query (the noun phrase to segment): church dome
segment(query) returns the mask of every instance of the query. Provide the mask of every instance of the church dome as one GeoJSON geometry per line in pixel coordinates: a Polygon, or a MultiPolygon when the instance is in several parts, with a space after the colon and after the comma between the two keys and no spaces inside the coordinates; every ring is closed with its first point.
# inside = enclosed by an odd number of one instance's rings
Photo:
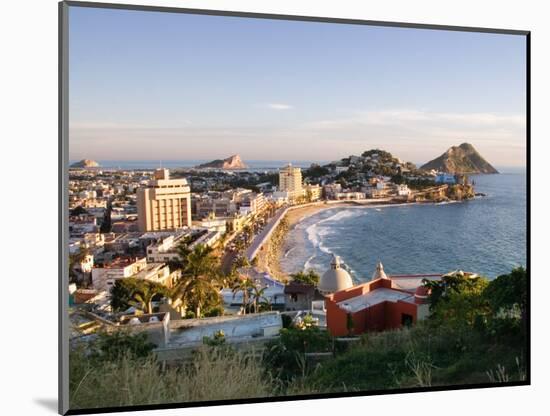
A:
{"type": "Polygon", "coordinates": [[[326,295],[342,290],[347,289],[353,286],[353,282],[348,272],[341,267],[341,262],[339,257],[334,255],[331,264],[331,268],[324,273],[319,281],[318,288],[319,292],[326,295]]]}

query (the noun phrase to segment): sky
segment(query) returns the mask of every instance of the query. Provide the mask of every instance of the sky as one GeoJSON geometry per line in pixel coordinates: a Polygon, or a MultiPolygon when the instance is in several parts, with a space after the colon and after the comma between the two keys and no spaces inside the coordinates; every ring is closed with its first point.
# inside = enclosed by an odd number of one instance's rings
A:
{"type": "Polygon", "coordinates": [[[488,161],[496,166],[524,166],[526,162],[526,99],[525,40],[524,36],[311,22],[305,22],[72,7],[69,12],[69,158],[104,160],[212,160],[239,153],[243,160],[291,160],[332,161],[373,148],[385,149],[404,160],[422,163],[438,156],[451,146],[466,142],[472,143],[488,161]]]}

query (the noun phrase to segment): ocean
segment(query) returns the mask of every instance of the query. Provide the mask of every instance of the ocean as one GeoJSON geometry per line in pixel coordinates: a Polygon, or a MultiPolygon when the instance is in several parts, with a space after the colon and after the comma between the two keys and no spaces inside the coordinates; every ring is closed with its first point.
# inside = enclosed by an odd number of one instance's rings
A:
{"type": "MultiPolygon", "coordinates": [[[[109,169],[132,170],[153,170],[161,167],[170,169],[187,168],[191,168],[206,162],[210,162],[212,160],[97,160],[101,168],[109,169]]],[[[253,172],[270,171],[274,171],[290,163],[297,167],[305,168],[310,167],[311,163],[325,164],[329,161],[313,162],[296,160],[298,161],[278,160],[269,161],[263,160],[246,160],[245,162],[249,167],[244,170],[253,172]]],[[[77,162],[79,160],[69,160],[70,164],[77,162]]]]}
{"type": "Polygon", "coordinates": [[[509,272],[514,267],[526,264],[526,170],[512,169],[496,175],[472,175],[476,191],[487,195],[470,201],[435,204],[413,204],[401,206],[384,206],[379,208],[345,207],[327,209],[300,220],[288,233],[281,262],[281,268],[288,273],[311,268],[322,274],[329,268],[332,253],[340,256],[355,282],[359,283],[370,280],[377,262],[381,261],[387,274],[445,273],[457,269],[475,272],[490,278],[509,272]]]}

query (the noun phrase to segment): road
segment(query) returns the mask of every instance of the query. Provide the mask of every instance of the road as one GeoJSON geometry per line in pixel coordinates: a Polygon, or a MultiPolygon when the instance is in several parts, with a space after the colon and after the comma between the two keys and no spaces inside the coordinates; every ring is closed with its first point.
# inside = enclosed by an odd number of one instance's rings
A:
{"type": "Polygon", "coordinates": [[[286,213],[288,209],[287,207],[282,207],[277,210],[273,218],[271,218],[260,233],[255,236],[252,242],[249,247],[245,251],[245,255],[248,260],[252,261],[255,256],[260,249],[267,241],[286,213]]]}

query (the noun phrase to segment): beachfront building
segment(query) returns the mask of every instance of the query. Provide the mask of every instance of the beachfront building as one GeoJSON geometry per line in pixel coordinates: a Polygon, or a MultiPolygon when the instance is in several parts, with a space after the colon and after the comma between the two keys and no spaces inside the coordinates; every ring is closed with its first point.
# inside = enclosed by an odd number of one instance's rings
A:
{"type": "Polygon", "coordinates": [[[361,192],[357,192],[347,191],[345,192],[340,192],[335,195],[335,199],[338,200],[361,200],[366,198],[366,197],[365,193],[361,192]]]}
{"type": "Polygon", "coordinates": [[[263,212],[267,206],[267,201],[263,193],[253,193],[249,193],[240,200],[239,207],[239,213],[242,215],[246,215],[251,214],[255,215],[259,214],[263,212]]]}
{"type": "Polygon", "coordinates": [[[306,201],[310,202],[314,202],[320,200],[321,198],[322,191],[322,187],[319,185],[313,185],[309,184],[304,186],[304,196],[306,197],[306,201]]]}
{"type": "Polygon", "coordinates": [[[148,182],[146,186],[140,187],[137,192],[138,222],[140,231],[146,231],[169,230],[191,226],[191,197],[190,188],[186,179],[170,179],[169,169],[157,169],[154,174],[154,179],[148,182]]]}
{"type": "Polygon", "coordinates": [[[279,191],[283,192],[296,193],[302,193],[302,175],[300,167],[293,167],[290,163],[283,168],[279,169],[279,191]]]}
{"type": "Polygon", "coordinates": [[[456,179],[454,174],[447,173],[443,172],[438,172],[436,175],[435,179],[435,183],[438,184],[454,184],[456,183],[456,179]]]}
{"type": "Polygon", "coordinates": [[[410,194],[410,190],[406,184],[400,184],[396,185],[396,192],[398,196],[407,196],[410,194]]]}
{"type": "Polygon", "coordinates": [[[333,293],[348,289],[353,286],[353,282],[349,274],[343,267],[339,256],[333,255],[330,269],[325,272],[320,279],[318,286],[319,292],[324,295],[329,295],[333,293]]]}
{"type": "Polygon", "coordinates": [[[408,326],[426,318],[429,314],[429,291],[423,284],[423,279],[432,280],[441,279],[441,275],[404,275],[390,276],[386,275],[382,263],[378,262],[371,281],[335,292],[325,297],[325,305],[327,317],[327,328],[333,336],[346,336],[352,334],[357,335],[369,331],[380,331],[408,326]]]}
{"type": "Polygon", "coordinates": [[[293,167],[290,163],[279,171],[279,186],[277,191],[272,195],[278,199],[283,199],[289,202],[295,202],[299,199],[305,197],[305,190],[302,184],[302,175],[300,167],[293,167]]]}
{"type": "Polygon", "coordinates": [[[330,183],[332,184],[327,184],[323,186],[323,190],[327,199],[336,199],[336,195],[341,192],[342,192],[342,188],[341,184],[337,183],[330,183]]]}

